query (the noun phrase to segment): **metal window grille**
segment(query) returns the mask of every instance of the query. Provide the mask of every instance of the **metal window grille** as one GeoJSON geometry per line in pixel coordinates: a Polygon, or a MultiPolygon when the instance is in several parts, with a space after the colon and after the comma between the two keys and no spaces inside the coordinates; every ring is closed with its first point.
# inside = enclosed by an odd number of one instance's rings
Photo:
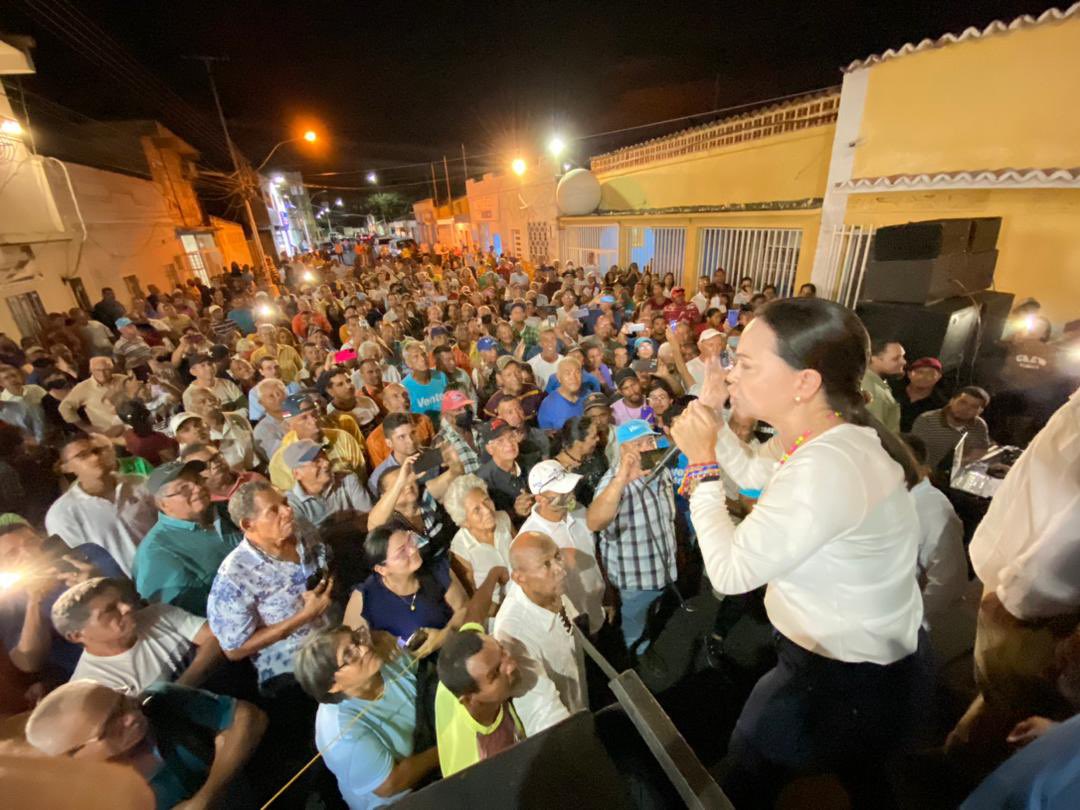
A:
{"type": "Polygon", "coordinates": [[[826,265],[825,282],[819,294],[850,307],[854,307],[859,298],[864,274],[871,252],[875,228],[871,226],[849,225],[839,225],[833,229],[826,254],[826,265]]]}
{"type": "Polygon", "coordinates": [[[28,292],[19,295],[9,296],[6,300],[13,319],[23,337],[39,337],[46,314],[40,298],[37,292],[28,292]]]}
{"type": "Polygon", "coordinates": [[[550,224],[546,222],[527,222],[529,260],[534,264],[540,264],[548,261],[552,254],[551,248],[552,234],[552,229],[550,224]]]}
{"type": "Polygon", "coordinates": [[[796,270],[798,265],[802,235],[802,229],[761,228],[703,228],[700,235],[699,275],[711,276],[718,267],[726,270],[728,282],[734,287],[742,277],[752,277],[754,290],[761,290],[766,283],[775,285],[779,297],[793,296],[796,270]]]}
{"type": "Polygon", "coordinates": [[[560,256],[563,262],[572,261],[578,266],[594,265],[601,268],[606,268],[618,263],[619,225],[601,226],[583,225],[585,226],[567,226],[560,241],[560,256]]]}
{"type": "Polygon", "coordinates": [[[520,260],[523,255],[522,233],[520,229],[512,229],[511,234],[513,249],[513,255],[515,259],[520,260]]]}
{"type": "Polygon", "coordinates": [[[630,240],[630,261],[636,262],[643,271],[649,265],[655,274],[662,276],[670,272],[674,274],[677,284],[682,284],[685,257],[686,231],[685,227],[658,227],[654,228],[636,227],[631,229],[630,240]]]}

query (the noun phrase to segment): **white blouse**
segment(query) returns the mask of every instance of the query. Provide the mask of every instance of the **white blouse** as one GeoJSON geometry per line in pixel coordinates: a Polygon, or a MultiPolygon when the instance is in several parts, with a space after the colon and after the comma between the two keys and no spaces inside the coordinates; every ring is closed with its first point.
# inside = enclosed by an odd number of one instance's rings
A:
{"type": "Polygon", "coordinates": [[[775,628],[793,642],[817,654],[841,661],[889,664],[915,652],[923,610],[915,569],[920,531],[916,510],[899,465],[887,455],[873,429],[842,423],[809,440],[782,466],[770,458],[756,457],[726,426],[721,429],[716,451],[719,464],[741,487],[764,489],[750,515],[735,527],[727,512],[722,481],[701,483],[691,496],[690,509],[712,587],[725,594],[743,593],[767,584],[766,609],[775,628]]]}
{"type": "MultiPolygon", "coordinates": [[[[493,545],[477,540],[467,528],[460,528],[451,540],[450,551],[472,567],[474,586],[479,587],[485,580],[491,569],[500,566],[506,567],[509,571],[509,548],[514,536],[510,519],[505,512],[499,511],[496,515],[496,521],[493,545]]],[[[493,602],[501,603],[504,595],[505,586],[499,585],[493,595],[493,602]]]]}

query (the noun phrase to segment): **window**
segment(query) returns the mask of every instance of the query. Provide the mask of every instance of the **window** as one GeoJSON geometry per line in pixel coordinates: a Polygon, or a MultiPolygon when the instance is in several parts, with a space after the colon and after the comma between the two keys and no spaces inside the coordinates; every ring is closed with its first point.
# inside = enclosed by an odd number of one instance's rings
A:
{"type": "Polygon", "coordinates": [[[70,288],[78,306],[85,311],[89,312],[93,308],[84,285],[81,279],[76,277],[64,279],[70,288]]]}
{"type": "Polygon", "coordinates": [[[7,297],[7,303],[13,318],[23,337],[39,337],[46,313],[39,296],[36,292],[29,292],[24,294],[7,297]]]}

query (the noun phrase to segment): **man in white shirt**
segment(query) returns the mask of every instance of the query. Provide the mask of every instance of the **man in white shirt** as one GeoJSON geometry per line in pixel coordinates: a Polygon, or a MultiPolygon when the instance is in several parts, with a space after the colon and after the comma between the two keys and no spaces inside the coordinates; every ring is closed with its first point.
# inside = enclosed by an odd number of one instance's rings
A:
{"type": "MultiPolygon", "coordinates": [[[[513,582],[494,620],[493,633],[526,669],[534,666],[552,681],[566,710],[571,713],[589,709],[583,650],[575,634],[573,620],[578,614],[566,593],[566,569],[562,562],[560,549],[549,536],[535,531],[517,535],[510,548],[511,578],[513,582]]],[[[526,694],[515,704],[526,727],[530,726],[529,716],[536,712],[547,712],[550,708],[535,705],[531,694],[526,694]]]]}
{"type": "Polygon", "coordinates": [[[582,476],[567,471],[557,460],[550,459],[533,466],[528,478],[530,490],[536,498],[530,514],[521,527],[521,533],[532,532],[549,536],[559,548],[562,560],[567,572],[566,593],[578,613],[588,616],[590,634],[595,634],[604,623],[603,599],[606,585],[597,560],[594,535],[586,525],[584,508],[577,509],[573,493],[582,476]]]}
{"type": "Polygon", "coordinates": [[[189,389],[190,394],[188,412],[196,415],[203,421],[209,432],[210,439],[217,443],[225,460],[233,470],[240,472],[252,469],[256,464],[254,431],[244,413],[223,411],[220,401],[212,391],[204,388],[193,389],[189,389]]]}
{"type": "Polygon", "coordinates": [[[1080,391],[1076,392],[1051,418],[1011,468],[975,534],[970,546],[971,562],[984,586],[975,642],[975,679],[980,693],[945,742],[947,750],[1002,757],[1006,752],[1004,738],[1016,723],[1034,714],[1053,718],[1070,712],[1055,688],[1057,644],[1080,627],[1080,391]]]}
{"type": "Polygon", "coordinates": [[[125,694],[139,695],[155,682],[166,681],[196,687],[224,660],[223,653],[206,620],[173,605],[158,603],[138,610],[133,603],[135,595],[128,582],[99,577],[79,583],[61,594],[52,607],[52,620],[57,632],[66,639],[84,647],[71,679],[90,679],[125,694]]]}
{"type": "Polygon", "coordinates": [[[548,379],[557,372],[558,363],[564,358],[558,352],[558,337],[554,327],[545,323],[539,330],[538,340],[541,351],[527,361],[533,371],[539,391],[545,391],[548,379]]]}
{"type": "Polygon", "coordinates": [[[120,435],[125,428],[110,400],[111,396],[121,390],[127,377],[123,374],[114,373],[114,363],[110,357],[92,357],[89,362],[90,377],[76,384],[59,405],[59,413],[66,422],[77,426],[87,432],[99,432],[120,435]],[[84,409],[88,421],[84,420],[79,413],[80,408],[84,409]]]}
{"type": "Polygon", "coordinates": [[[210,354],[199,354],[189,359],[189,370],[195,379],[182,394],[183,405],[186,410],[195,411],[192,404],[196,392],[205,391],[212,393],[225,410],[243,409],[246,399],[244,394],[234,382],[216,375],[217,367],[210,354]]]}
{"type": "Polygon", "coordinates": [[[89,435],[75,437],[60,449],[60,470],[77,478],[75,482],[50,508],[45,518],[46,532],[60,536],[72,548],[87,543],[94,543],[106,549],[126,574],[131,575],[137,546],[157,520],[157,509],[153,499],[143,488],[143,476],[118,474],[114,447],[104,436],[89,435]]]}
{"type": "Polygon", "coordinates": [[[707,364],[712,358],[719,357],[726,345],[726,337],[716,329],[706,328],[699,336],[697,342],[699,355],[686,363],[687,369],[694,379],[694,384],[688,393],[695,395],[699,394],[704,381],[707,364]]]}

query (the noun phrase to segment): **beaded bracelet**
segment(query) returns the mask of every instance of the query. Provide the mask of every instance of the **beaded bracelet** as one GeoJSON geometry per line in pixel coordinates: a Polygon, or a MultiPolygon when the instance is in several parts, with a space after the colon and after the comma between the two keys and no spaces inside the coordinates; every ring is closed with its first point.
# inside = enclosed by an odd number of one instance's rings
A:
{"type": "Polygon", "coordinates": [[[687,467],[684,473],[682,482],[679,488],[679,494],[687,497],[697,483],[703,480],[717,480],[720,476],[720,469],[718,463],[712,462],[710,463],[691,465],[687,467]]]}

